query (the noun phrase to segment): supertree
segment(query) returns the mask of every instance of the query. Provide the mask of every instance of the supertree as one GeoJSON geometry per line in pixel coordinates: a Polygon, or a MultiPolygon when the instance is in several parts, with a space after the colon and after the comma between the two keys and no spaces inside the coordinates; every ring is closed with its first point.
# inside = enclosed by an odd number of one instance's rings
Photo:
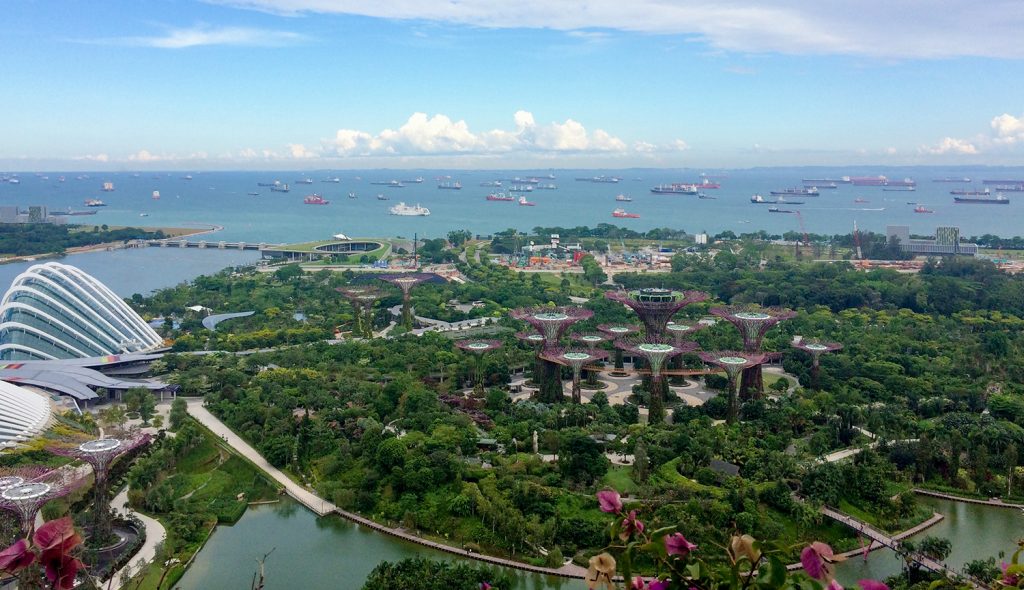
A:
{"type": "Polygon", "coordinates": [[[707,293],[696,291],[679,291],[656,288],[644,288],[638,290],[606,292],[606,297],[610,300],[621,303],[631,308],[638,316],[644,325],[648,336],[660,338],[665,335],[665,328],[668,322],[679,310],[687,305],[705,300],[710,297],[707,293]]]}
{"type": "Polygon", "coordinates": [[[359,336],[365,338],[371,338],[373,334],[373,311],[375,303],[383,297],[383,292],[373,287],[367,286],[353,286],[340,287],[335,289],[349,301],[354,310],[354,332],[359,336]]]}
{"type": "MultiPolygon", "coordinates": [[[[680,346],[684,341],[698,331],[707,327],[707,324],[697,323],[689,324],[673,322],[669,322],[666,326],[667,335],[672,338],[676,346],[680,346]]],[[[674,369],[683,370],[683,356],[677,356],[674,362],[674,369]]]]}
{"type": "Polygon", "coordinates": [[[648,389],[650,396],[648,424],[653,424],[664,420],[664,390],[662,376],[662,370],[668,360],[674,357],[697,349],[698,345],[693,342],[685,342],[678,346],[659,339],[649,337],[642,340],[636,340],[622,339],[615,342],[615,346],[634,355],[645,358],[650,368],[650,385],[648,389]]]}
{"type": "Polygon", "coordinates": [[[568,366],[572,369],[572,386],[571,395],[574,403],[581,403],[581,395],[580,378],[582,370],[585,365],[605,359],[609,354],[605,351],[596,350],[592,351],[569,350],[553,347],[543,351],[542,355],[553,362],[568,366]]]}
{"type": "Polygon", "coordinates": [[[704,362],[715,365],[725,370],[728,378],[728,401],[727,422],[731,424],[735,422],[738,415],[736,385],[736,378],[738,374],[763,363],[766,356],[762,353],[754,353],[731,351],[719,351],[715,352],[700,352],[699,356],[704,362]]]}
{"type": "MultiPolygon", "coordinates": [[[[602,344],[613,339],[602,333],[577,333],[571,335],[571,339],[581,344],[586,348],[588,352],[596,352],[602,344]]],[[[592,384],[596,383],[597,371],[591,370],[587,372],[587,380],[588,384],[592,384]]],[[[607,358],[607,354],[602,358],[607,358]]]]}
{"type": "Polygon", "coordinates": [[[803,340],[792,344],[793,347],[806,352],[810,354],[812,362],[811,367],[811,387],[817,390],[819,388],[820,355],[843,349],[843,345],[839,343],[827,342],[820,342],[803,340]]]}
{"type": "Polygon", "coordinates": [[[100,438],[78,443],[71,443],[50,447],[50,451],[55,454],[79,459],[91,465],[94,473],[94,498],[92,531],[90,537],[101,544],[110,538],[111,532],[111,513],[109,508],[108,487],[109,468],[116,458],[136,448],[149,443],[151,437],[147,434],[133,432],[122,438],[100,438]]]}
{"type": "Polygon", "coordinates": [[[402,324],[407,329],[412,329],[412,316],[410,298],[410,293],[413,288],[421,283],[438,279],[438,275],[429,273],[402,273],[398,274],[387,274],[378,276],[377,278],[400,288],[403,296],[402,313],[402,324]]]}
{"type": "Polygon", "coordinates": [[[473,375],[474,389],[482,390],[482,379],[480,366],[481,362],[479,357],[486,353],[499,349],[502,345],[501,340],[461,340],[455,342],[455,346],[464,351],[474,354],[477,358],[474,364],[473,375]]]}
{"type": "Polygon", "coordinates": [[[0,509],[5,509],[17,515],[20,520],[22,533],[26,539],[31,535],[37,514],[41,507],[51,500],[65,496],[81,486],[85,481],[76,475],[75,470],[65,467],[48,471],[43,469],[35,468],[7,472],[0,479],[0,509]]]}
{"type": "MultiPolygon", "coordinates": [[[[743,348],[744,352],[752,353],[761,352],[764,335],[775,325],[780,322],[794,317],[797,313],[790,310],[774,308],[760,308],[734,307],[711,308],[710,313],[731,323],[737,328],[743,340],[743,348]]],[[[745,399],[759,397],[763,394],[763,378],[760,363],[743,371],[740,386],[740,395],[745,399]]]]}
{"type": "MultiPolygon", "coordinates": [[[[542,307],[517,308],[509,312],[512,318],[529,323],[543,338],[542,351],[552,347],[557,347],[562,335],[569,326],[580,321],[588,319],[594,315],[592,311],[577,307],[542,307]]],[[[563,397],[559,365],[543,359],[541,354],[541,374],[533,376],[539,387],[539,397],[541,401],[552,403],[562,401],[563,397]]]]}
{"type": "MultiPolygon", "coordinates": [[[[641,326],[626,324],[602,324],[597,327],[598,331],[608,336],[613,342],[617,340],[631,335],[637,333],[641,330],[641,326]]],[[[623,367],[622,349],[614,348],[614,367],[616,371],[621,371],[623,367]]]]}

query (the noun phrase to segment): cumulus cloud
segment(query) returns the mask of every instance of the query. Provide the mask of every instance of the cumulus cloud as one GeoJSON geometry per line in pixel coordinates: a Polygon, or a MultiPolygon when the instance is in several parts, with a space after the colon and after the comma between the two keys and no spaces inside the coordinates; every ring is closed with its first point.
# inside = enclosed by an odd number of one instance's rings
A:
{"type": "Polygon", "coordinates": [[[378,0],[207,0],[233,6],[281,14],[334,13],[407,20],[419,20],[498,28],[539,28],[581,32],[622,31],[686,36],[703,41],[715,48],[743,52],[773,52],[795,54],[839,54],[907,58],[940,58],[962,56],[1024,58],[1024,44],[1018,43],[1019,32],[1024,29],[1024,14],[1018,0],[933,0],[926,2],[879,0],[819,0],[813,3],[800,0],[671,0],[520,0],[496,5],[494,0],[400,0],[385,2],[378,0]]]}
{"type": "Polygon", "coordinates": [[[424,113],[414,113],[399,129],[385,129],[375,134],[366,131],[351,129],[339,129],[332,138],[322,141],[325,155],[343,156],[474,154],[496,154],[520,151],[548,153],[601,152],[615,153],[629,151],[624,141],[599,128],[589,132],[580,122],[570,118],[561,123],[538,124],[531,112],[520,110],[513,115],[514,130],[497,129],[481,132],[473,132],[464,120],[454,120],[443,114],[428,115],[424,113]]]}
{"type": "Polygon", "coordinates": [[[77,156],[72,158],[74,160],[88,161],[101,162],[108,162],[110,159],[109,155],[105,153],[98,154],[77,156]]]}
{"type": "Polygon", "coordinates": [[[278,47],[298,43],[305,40],[305,36],[292,32],[246,27],[218,27],[202,24],[186,28],[168,28],[162,35],[106,38],[79,41],[85,43],[107,45],[119,45],[149,47],[167,49],[179,49],[203,46],[238,46],[261,47],[278,47]]]}
{"type": "Polygon", "coordinates": [[[1011,144],[1020,141],[1024,141],[1024,117],[1016,117],[1005,113],[992,119],[990,125],[995,134],[994,140],[998,143],[1002,143],[1011,144]]]}
{"type": "Polygon", "coordinates": [[[972,143],[966,140],[949,137],[945,137],[936,146],[923,146],[921,149],[922,152],[935,155],[955,154],[962,155],[973,155],[979,153],[978,148],[972,143]]]}

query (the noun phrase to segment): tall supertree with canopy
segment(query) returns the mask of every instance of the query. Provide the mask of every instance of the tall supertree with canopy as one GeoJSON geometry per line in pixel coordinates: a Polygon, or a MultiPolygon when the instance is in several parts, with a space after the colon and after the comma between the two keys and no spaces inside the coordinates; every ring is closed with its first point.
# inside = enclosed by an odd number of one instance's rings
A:
{"type": "Polygon", "coordinates": [[[24,538],[30,537],[33,529],[37,514],[41,507],[50,501],[67,495],[82,485],[85,481],[76,475],[74,469],[62,468],[47,471],[35,468],[6,472],[0,479],[0,509],[8,510],[18,516],[24,538]]]}
{"type": "MultiPolygon", "coordinates": [[[[768,330],[780,322],[795,317],[796,312],[790,310],[775,308],[732,307],[719,307],[710,309],[710,313],[731,323],[737,328],[743,340],[743,351],[749,353],[761,352],[763,339],[768,330]]],[[[744,370],[740,384],[740,395],[745,399],[760,397],[763,393],[763,379],[760,362],[744,370]]]]}
{"type": "Polygon", "coordinates": [[[429,273],[401,273],[399,274],[387,274],[378,276],[379,279],[398,287],[402,292],[403,299],[402,308],[402,324],[407,329],[412,329],[412,316],[410,296],[411,290],[416,286],[422,283],[439,279],[438,275],[429,273]]]}
{"type": "MultiPolygon", "coordinates": [[[[628,324],[602,324],[596,327],[598,331],[608,336],[613,343],[620,339],[640,332],[641,328],[640,326],[628,324]]],[[[614,368],[620,372],[623,368],[622,350],[616,347],[614,350],[614,368]]]]}
{"type": "Polygon", "coordinates": [[[480,358],[484,354],[501,348],[502,344],[501,340],[461,340],[455,342],[455,346],[466,352],[473,353],[476,358],[473,364],[473,373],[474,389],[478,391],[482,391],[483,378],[480,366],[481,362],[480,358]]]}
{"type": "Polygon", "coordinates": [[[592,311],[578,307],[542,307],[517,308],[509,312],[512,318],[529,323],[543,338],[541,357],[542,374],[533,376],[539,387],[539,397],[541,401],[552,403],[562,401],[563,396],[559,365],[543,358],[543,350],[558,346],[563,333],[574,323],[588,319],[594,315],[592,311]]]}
{"type": "Polygon", "coordinates": [[[621,303],[631,308],[644,324],[648,336],[660,338],[664,336],[667,323],[682,308],[690,304],[706,300],[710,297],[707,293],[696,291],[679,291],[657,288],[644,288],[635,290],[606,292],[606,297],[610,300],[621,303]]]}
{"type": "Polygon", "coordinates": [[[357,336],[364,338],[373,338],[373,311],[375,303],[383,297],[383,292],[375,287],[351,285],[335,289],[348,299],[354,310],[354,331],[357,336]]]}
{"type": "Polygon", "coordinates": [[[737,375],[753,367],[758,366],[767,360],[763,353],[754,353],[731,351],[718,351],[716,352],[700,352],[699,356],[705,362],[719,367],[725,370],[728,378],[728,401],[727,422],[731,424],[736,421],[738,413],[736,387],[737,375]]]}
{"type": "Polygon", "coordinates": [[[580,350],[570,350],[554,347],[543,350],[542,355],[553,362],[568,366],[572,369],[572,385],[571,394],[573,402],[579,404],[582,400],[580,382],[581,373],[584,366],[607,358],[608,352],[601,350],[586,351],[580,350]]]}
{"type": "Polygon", "coordinates": [[[664,421],[664,393],[662,375],[662,370],[668,361],[674,357],[697,349],[698,345],[694,342],[683,342],[679,347],[666,341],[649,337],[643,340],[624,339],[616,341],[615,346],[634,355],[645,358],[650,368],[650,385],[649,390],[650,398],[648,424],[664,421]]]}
{"type": "MultiPolygon", "coordinates": [[[[672,338],[676,346],[680,346],[687,338],[691,337],[694,333],[707,327],[707,324],[699,323],[695,323],[689,324],[685,323],[669,322],[666,326],[666,332],[668,336],[672,338]]],[[[683,358],[680,354],[674,361],[674,369],[683,370],[683,358]]]]}
{"type": "Polygon", "coordinates": [[[795,348],[807,352],[811,357],[812,362],[811,367],[811,387],[817,390],[819,387],[820,355],[843,349],[843,345],[839,343],[829,342],[823,342],[800,340],[802,341],[791,344],[795,348]]]}
{"type": "Polygon", "coordinates": [[[94,503],[93,507],[91,539],[100,544],[105,543],[112,534],[111,524],[112,516],[110,511],[108,494],[109,488],[109,470],[115,459],[132,450],[149,443],[150,435],[134,432],[122,438],[109,437],[90,440],[78,443],[72,442],[51,447],[50,451],[55,454],[79,459],[91,465],[94,473],[94,503]]]}
{"type": "MultiPolygon", "coordinates": [[[[603,333],[576,333],[571,335],[571,339],[584,346],[588,352],[592,353],[598,350],[601,345],[606,342],[612,339],[603,333]]],[[[597,371],[591,370],[587,372],[587,381],[590,385],[596,383],[597,371]]],[[[606,355],[601,359],[603,360],[610,355],[606,355]]]]}

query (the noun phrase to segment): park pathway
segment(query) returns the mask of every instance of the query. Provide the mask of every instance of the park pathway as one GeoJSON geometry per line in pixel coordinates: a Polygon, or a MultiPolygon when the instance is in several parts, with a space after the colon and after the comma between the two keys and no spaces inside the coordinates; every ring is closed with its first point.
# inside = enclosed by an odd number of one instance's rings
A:
{"type": "Polygon", "coordinates": [[[188,411],[198,422],[211,431],[244,457],[251,461],[283,487],[288,495],[301,503],[319,516],[335,513],[348,520],[362,526],[409,542],[466,558],[529,572],[561,577],[584,579],[587,569],[569,563],[557,569],[537,566],[503,558],[485,555],[422,538],[403,529],[390,528],[358,515],[341,509],[290,479],[286,474],[270,464],[252,447],[204,407],[201,399],[188,399],[188,411]]]}
{"type": "MultiPolygon", "coordinates": [[[[149,563],[155,559],[157,552],[157,546],[165,540],[166,532],[163,526],[156,520],[150,517],[131,510],[128,501],[126,487],[112,500],[110,506],[117,513],[126,516],[134,516],[141,521],[145,529],[145,540],[142,546],[129,563],[113,574],[111,588],[117,590],[123,586],[123,582],[128,580],[139,572],[145,569],[149,563]]],[[[106,588],[106,584],[100,584],[100,588],[106,588]]]]}
{"type": "Polygon", "coordinates": [[[990,506],[1014,509],[1024,510],[1024,504],[1011,503],[1005,502],[998,498],[988,499],[989,500],[958,496],[919,488],[914,488],[914,493],[921,495],[939,498],[953,501],[990,506]]]}

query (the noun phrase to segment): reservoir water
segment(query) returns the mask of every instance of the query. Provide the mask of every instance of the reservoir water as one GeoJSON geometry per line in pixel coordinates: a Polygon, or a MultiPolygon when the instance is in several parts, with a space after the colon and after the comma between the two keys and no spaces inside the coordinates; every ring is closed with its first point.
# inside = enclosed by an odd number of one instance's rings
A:
{"type": "MultiPolygon", "coordinates": [[[[460,558],[360,528],[336,516],[320,518],[286,497],[281,503],[252,506],[234,526],[219,526],[177,586],[182,590],[208,590],[214,588],[249,588],[258,559],[273,550],[265,565],[267,590],[309,589],[356,590],[361,588],[366,577],[377,563],[387,560],[394,561],[408,557],[421,556],[437,559],[455,560],[460,558]]],[[[555,578],[510,570],[516,577],[518,590],[584,590],[583,581],[555,578]]]]}

